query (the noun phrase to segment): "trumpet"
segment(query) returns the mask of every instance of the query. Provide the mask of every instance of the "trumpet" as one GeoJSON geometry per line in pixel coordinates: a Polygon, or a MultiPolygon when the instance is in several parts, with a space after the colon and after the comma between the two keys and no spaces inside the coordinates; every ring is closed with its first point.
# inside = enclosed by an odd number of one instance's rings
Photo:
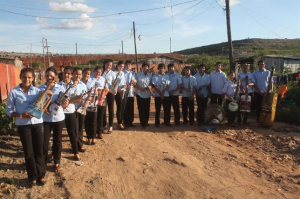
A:
{"type": "Polygon", "coordinates": [[[81,102],[82,101],[82,97],[90,92],[91,91],[88,91],[80,95],[76,95],[75,93],[70,96],[70,102],[68,103],[73,104],[77,104],[81,102]]]}
{"type": "Polygon", "coordinates": [[[109,88],[109,92],[110,92],[114,94],[118,93],[117,92],[117,87],[118,89],[117,84],[117,82],[118,84],[117,79],[120,74],[120,72],[119,72],[116,77],[113,81],[110,90],[109,88]]]}
{"type": "Polygon", "coordinates": [[[84,102],[83,101],[82,106],[80,106],[77,110],[77,112],[83,115],[87,115],[86,114],[87,107],[89,103],[89,99],[91,95],[91,93],[93,88],[91,88],[88,92],[87,91],[88,95],[84,102]]]}

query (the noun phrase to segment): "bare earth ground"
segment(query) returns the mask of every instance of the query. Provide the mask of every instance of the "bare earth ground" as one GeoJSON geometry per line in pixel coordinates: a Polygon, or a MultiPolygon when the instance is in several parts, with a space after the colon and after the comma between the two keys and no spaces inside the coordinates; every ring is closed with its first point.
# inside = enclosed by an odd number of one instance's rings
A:
{"type": "MultiPolygon", "coordinates": [[[[262,128],[251,119],[247,126],[230,128],[226,125],[219,125],[213,133],[206,133],[201,129],[204,127],[194,126],[166,127],[162,124],[160,128],[154,127],[154,115],[152,111],[150,121],[151,126],[143,131],[139,126],[126,131],[114,131],[111,135],[105,135],[104,140],[99,140],[95,146],[85,146],[87,151],[81,154],[82,161],[74,162],[68,137],[65,131],[63,136],[62,171],[55,175],[52,163],[48,165],[47,183],[44,187],[36,186],[31,189],[27,187],[26,175],[22,148],[18,136],[3,136],[0,145],[0,198],[134,198],[209,198],[213,199],[220,198],[265,198],[269,199],[278,198],[291,198],[296,199],[300,198],[300,137],[299,128],[282,123],[275,123],[273,129],[262,128]]],[[[138,125],[138,117],[136,108],[136,115],[135,124],[138,125]]]]}

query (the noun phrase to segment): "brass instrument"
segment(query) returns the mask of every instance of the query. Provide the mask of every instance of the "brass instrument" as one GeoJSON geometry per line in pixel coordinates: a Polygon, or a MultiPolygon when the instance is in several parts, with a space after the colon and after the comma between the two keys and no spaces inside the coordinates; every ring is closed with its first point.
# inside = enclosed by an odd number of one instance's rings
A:
{"type": "Polygon", "coordinates": [[[107,95],[108,91],[106,88],[107,82],[108,82],[106,79],[104,86],[104,88],[102,89],[98,89],[98,95],[99,93],[98,100],[98,106],[104,106],[106,105],[105,100],[105,96],[107,95]]]}
{"type": "Polygon", "coordinates": [[[97,108],[96,103],[98,97],[97,96],[97,83],[95,83],[94,94],[93,98],[90,104],[92,106],[90,106],[86,109],[91,112],[97,112],[97,108]]]}
{"type": "Polygon", "coordinates": [[[58,98],[55,102],[51,103],[49,107],[49,111],[53,114],[56,115],[60,108],[61,108],[61,104],[64,99],[68,99],[68,98],[67,94],[70,89],[74,87],[74,84],[70,83],[69,82],[67,90],[63,93],[62,92],[60,93],[58,98]]]}
{"type": "Polygon", "coordinates": [[[52,99],[53,95],[51,95],[47,94],[47,93],[50,88],[51,83],[50,82],[45,90],[45,91],[39,93],[35,103],[29,106],[24,112],[30,115],[39,119],[42,117],[43,113],[46,109],[50,103],[52,99]]]}
{"type": "Polygon", "coordinates": [[[240,79],[240,75],[238,78],[236,90],[232,100],[231,101],[228,105],[228,110],[232,112],[234,112],[238,110],[239,104],[238,104],[240,96],[239,95],[240,79]]]}
{"type": "Polygon", "coordinates": [[[259,124],[267,126],[272,126],[275,118],[278,95],[277,93],[271,93],[272,83],[272,79],[274,71],[274,67],[272,67],[271,74],[269,81],[268,89],[267,93],[264,97],[262,102],[262,106],[259,119],[259,124]]]}
{"type": "Polygon", "coordinates": [[[81,102],[82,101],[82,97],[90,92],[88,91],[82,94],[78,95],[75,94],[75,93],[70,96],[70,102],[68,103],[73,104],[77,104],[81,102]]]}
{"type": "Polygon", "coordinates": [[[83,101],[82,106],[80,106],[77,110],[77,112],[83,115],[86,115],[87,106],[88,106],[92,91],[93,88],[92,88],[88,91],[88,95],[84,102],[83,101]]]}
{"type": "Polygon", "coordinates": [[[116,84],[118,83],[117,80],[118,76],[122,73],[120,72],[118,72],[116,77],[113,81],[110,90],[109,88],[109,92],[113,93],[114,94],[118,93],[117,92],[118,85],[116,84]]]}

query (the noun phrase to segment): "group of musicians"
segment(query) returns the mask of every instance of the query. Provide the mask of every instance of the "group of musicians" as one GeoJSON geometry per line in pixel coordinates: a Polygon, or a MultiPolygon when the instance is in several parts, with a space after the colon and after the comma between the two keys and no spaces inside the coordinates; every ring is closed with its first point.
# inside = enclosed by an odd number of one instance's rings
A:
{"type": "MultiPolygon", "coordinates": [[[[248,64],[242,64],[242,70],[237,76],[241,83],[237,84],[234,71],[230,73],[227,81],[220,62],[216,63],[215,70],[208,75],[205,71],[206,67],[202,64],[198,66],[198,73],[193,76],[189,66],[184,67],[184,75],[175,72],[175,66],[171,63],[167,67],[162,63],[158,65],[158,72],[153,75],[149,73],[149,63],[143,63],[141,72],[137,73],[132,72],[132,61],[119,61],[116,67],[116,71],[112,71],[113,61],[107,58],[103,67],[98,66],[93,69],[87,68],[83,69],[66,66],[61,74],[61,82],[55,83],[57,72],[52,66],[45,71],[45,83],[36,88],[34,84],[35,74],[32,68],[22,68],[20,75],[21,83],[10,91],[7,101],[6,114],[15,118],[15,122],[22,144],[25,156],[26,168],[30,186],[45,184],[46,164],[54,160],[55,171],[59,173],[62,147],[62,130],[64,125],[67,130],[75,160],[81,160],[79,152],[84,152],[83,141],[83,127],[87,133],[88,144],[96,144],[96,138],[103,139],[103,132],[112,133],[114,116],[114,101],[116,101],[117,109],[116,113],[117,119],[117,127],[120,131],[134,126],[134,97],[136,96],[141,127],[145,129],[149,125],[150,101],[153,96],[155,100],[155,126],[159,127],[161,123],[160,118],[161,106],[163,106],[164,116],[163,123],[167,126],[172,126],[170,119],[171,106],[173,107],[174,115],[174,122],[175,126],[180,126],[180,101],[179,96],[182,92],[182,107],[183,125],[187,124],[194,125],[194,97],[198,105],[196,122],[200,125],[205,121],[203,116],[210,97],[211,104],[215,103],[222,104],[224,96],[228,105],[238,87],[240,96],[246,93],[252,97],[253,86],[255,89],[254,94],[258,117],[262,99],[267,90],[270,75],[270,71],[266,70],[264,61],[258,61],[258,70],[251,74],[248,70],[248,64]],[[51,102],[40,120],[27,112],[27,108],[36,101],[40,92],[50,96],[51,102]],[[53,133],[52,154],[48,155],[51,130],[53,133]],[[108,110],[108,123],[106,116],[106,110],[108,110]],[[80,100],[74,100],[77,96],[80,100]],[[248,81],[246,86],[246,76],[248,81]]],[[[236,113],[228,112],[228,123],[233,125],[236,113]]],[[[239,114],[238,121],[246,123],[248,115],[243,113],[243,119],[239,114]]]]}

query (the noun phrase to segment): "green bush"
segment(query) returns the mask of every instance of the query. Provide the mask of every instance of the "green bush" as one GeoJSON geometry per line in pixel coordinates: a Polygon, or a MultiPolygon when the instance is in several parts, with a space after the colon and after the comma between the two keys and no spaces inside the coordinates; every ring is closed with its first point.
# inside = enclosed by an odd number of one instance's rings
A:
{"type": "Polygon", "coordinates": [[[291,100],[295,101],[298,106],[300,106],[300,89],[299,87],[295,87],[290,89],[288,87],[288,90],[285,95],[285,98],[283,98],[287,100],[291,100]]]}
{"type": "Polygon", "coordinates": [[[14,118],[10,117],[6,115],[5,110],[6,104],[4,103],[0,103],[0,133],[4,133],[13,134],[15,132],[14,127],[14,118]]]}

